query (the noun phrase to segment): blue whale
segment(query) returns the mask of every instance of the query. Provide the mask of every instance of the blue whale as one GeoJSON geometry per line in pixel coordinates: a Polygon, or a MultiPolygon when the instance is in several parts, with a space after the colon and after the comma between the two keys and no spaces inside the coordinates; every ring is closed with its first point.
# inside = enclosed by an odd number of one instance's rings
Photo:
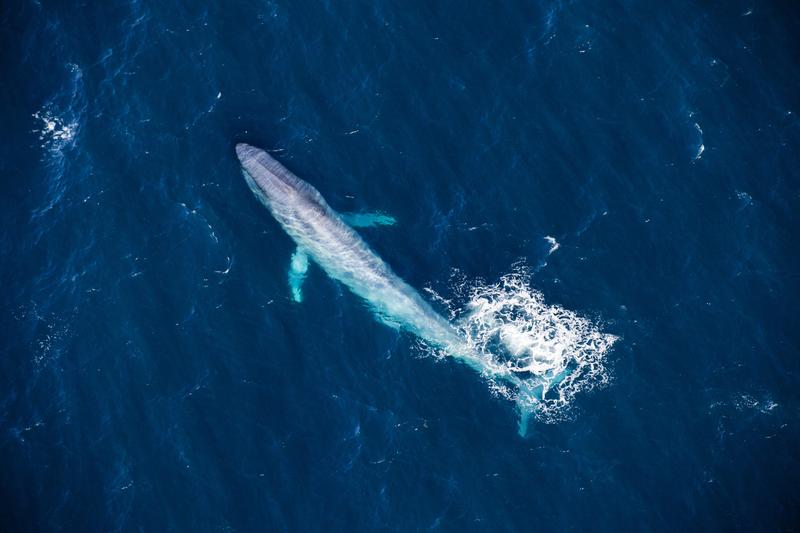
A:
{"type": "MultiPolygon", "coordinates": [[[[341,215],[334,211],[315,188],[292,173],[265,151],[247,144],[236,144],[236,153],[243,168],[243,174],[250,188],[297,245],[289,265],[289,283],[294,301],[302,301],[302,283],[311,260],[324,270],[330,277],[342,283],[363,300],[379,320],[395,328],[410,332],[447,355],[463,362],[486,377],[518,388],[526,404],[535,401],[534,391],[529,390],[526,383],[510,367],[474,350],[459,329],[440,314],[414,289],[399,277],[368,245],[350,225],[363,226],[375,224],[391,224],[395,220],[385,215],[341,215]]],[[[520,433],[525,434],[528,414],[518,399],[521,414],[520,433]]]]}

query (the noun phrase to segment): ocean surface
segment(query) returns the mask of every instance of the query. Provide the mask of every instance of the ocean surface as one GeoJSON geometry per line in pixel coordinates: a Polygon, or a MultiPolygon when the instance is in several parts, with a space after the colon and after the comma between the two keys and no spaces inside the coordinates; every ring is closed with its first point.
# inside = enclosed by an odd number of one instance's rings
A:
{"type": "Polygon", "coordinates": [[[800,319],[800,9],[797,4],[752,0],[698,2],[590,1],[465,2],[153,1],[67,2],[8,0],[0,6],[0,525],[2,531],[797,531],[800,527],[800,319]],[[336,211],[356,213],[382,212],[398,223],[359,230],[369,246],[488,357],[551,369],[523,437],[512,391],[378,319],[365,303],[312,263],[300,303],[292,301],[286,273],[295,245],[247,187],[233,148],[238,141],[261,147],[319,190],[336,211]]]}

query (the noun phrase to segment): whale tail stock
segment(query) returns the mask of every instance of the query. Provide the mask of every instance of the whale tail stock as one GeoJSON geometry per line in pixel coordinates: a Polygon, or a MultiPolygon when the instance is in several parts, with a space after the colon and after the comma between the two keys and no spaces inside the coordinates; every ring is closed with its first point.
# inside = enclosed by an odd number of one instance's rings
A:
{"type": "Polygon", "coordinates": [[[531,417],[535,414],[536,408],[540,398],[542,398],[544,390],[541,383],[534,383],[532,380],[521,378],[513,373],[504,377],[504,381],[513,385],[517,390],[514,400],[519,418],[518,423],[518,434],[522,437],[526,437],[528,432],[529,424],[531,417]]]}
{"type": "Polygon", "coordinates": [[[529,426],[529,422],[535,411],[535,406],[541,396],[541,385],[534,386],[529,382],[525,380],[519,380],[517,396],[515,400],[519,418],[518,425],[518,432],[521,437],[527,436],[529,426]]]}

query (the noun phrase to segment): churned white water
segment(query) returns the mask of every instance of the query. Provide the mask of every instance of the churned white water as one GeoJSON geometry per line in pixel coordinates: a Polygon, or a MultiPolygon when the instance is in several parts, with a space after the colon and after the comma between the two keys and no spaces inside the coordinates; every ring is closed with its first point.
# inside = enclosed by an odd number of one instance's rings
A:
{"type": "Polygon", "coordinates": [[[512,387],[489,376],[484,376],[492,390],[511,400],[517,402],[523,415],[531,415],[540,422],[554,422],[569,417],[574,398],[609,382],[610,376],[606,356],[619,337],[602,331],[598,323],[558,305],[548,304],[541,293],[532,286],[530,271],[523,265],[516,265],[513,270],[494,283],[473,280],[457,279],[451,288],[463,303],[455,307],[453,301],[447,301],[453,316],[473,350],[486,359],[487,366],[507,366],[522,381],[524,387],[512,387]]]}

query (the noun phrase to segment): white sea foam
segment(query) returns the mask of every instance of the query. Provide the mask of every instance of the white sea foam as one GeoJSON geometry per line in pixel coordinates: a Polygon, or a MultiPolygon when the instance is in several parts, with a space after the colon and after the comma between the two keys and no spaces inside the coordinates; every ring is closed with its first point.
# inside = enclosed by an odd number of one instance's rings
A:
{"type": "Polygon", "coordinates": [[[519,403],[523,416],[530,413],[541,422],[555,422],[568,417],[575,397],[607,383],[610,377],[605,358],[618,337],[601,331],[596,323],[560,306],[546,303],[542,294],[531,286],[531,277],[528,267],[520,264],[496,283],[458,281],[454,289],[466,303],[454,312],[473,349],[487,359],[487,364],[508,366],[522,381],[525,387],[513,388],[487,377],[491,390],[519,403]]]}
{"type": "Polygon", "coordinates": [[[42,147],[48,149],[52,152],[60,152],[74,141],[79,132],[81,117],[84,111],[82,91],[83,87],[83,74],[81,69],[76,63],[66,63],[65,68],[69,74],[69,78],[60,91],[53,96],[40,110],[35,112],[32,116],[37,121],[33,131],[38,134],[42,147]]]}
{"type": "Polygon", "coordinates": [[[693,159],[695,161],[701,158],[704,151],[705,151],[705,147],[703,143],[703,131],[700,125],[695,122],[694,127],[698,135],[699,141],[699,145],[693,159]]]}
{"type": "Polygon", "coordinates": [[[78,126],[77,122],[72,122],[58,116],[48,109],[43,109],[33,114],[33,117],[41,123],[33,131],[39,134],[39,139],[43,142],[43,146],[51,149],[58,150],[74,139],[78,126]]]}
{"type": "Polygon", "coordinates": [[[54,104],[46,104],[43,108],[31,115],[37,121],[32,131],[38,135],[45,156],[44,160],[51,175],[47,181],[47,191],[41,206],[33,212],[37,216],[47,213],[61,201],[68,185],[67,180],[63,179],[66,163],[66,154],[76,141],[80,128],[79,123],[80,115],[75,113],[71,107],[63,110],[58,110],[54,104]]]}
{"type": "Polygon", "coordinates": [[[550,255],[560,248],[560,245],[554,237],[550,236],[547,236],[543,238],[550,244],[550,248],[548,252],[548,255],[550,255]]]}
{"type": "Polygon", "coordinates": [[[752,197],[749,193],[742,191],[736,191],[736,195],[738,199],[742,201],[744,206],[750,205],[753,201],[752,197]]]}
{"type": "Polygon", "coordinates": [[[698,148],[694,158],[694,160],[699,160],[705,150],[705,148],[704,144],[701,143],[698,148]]]}

